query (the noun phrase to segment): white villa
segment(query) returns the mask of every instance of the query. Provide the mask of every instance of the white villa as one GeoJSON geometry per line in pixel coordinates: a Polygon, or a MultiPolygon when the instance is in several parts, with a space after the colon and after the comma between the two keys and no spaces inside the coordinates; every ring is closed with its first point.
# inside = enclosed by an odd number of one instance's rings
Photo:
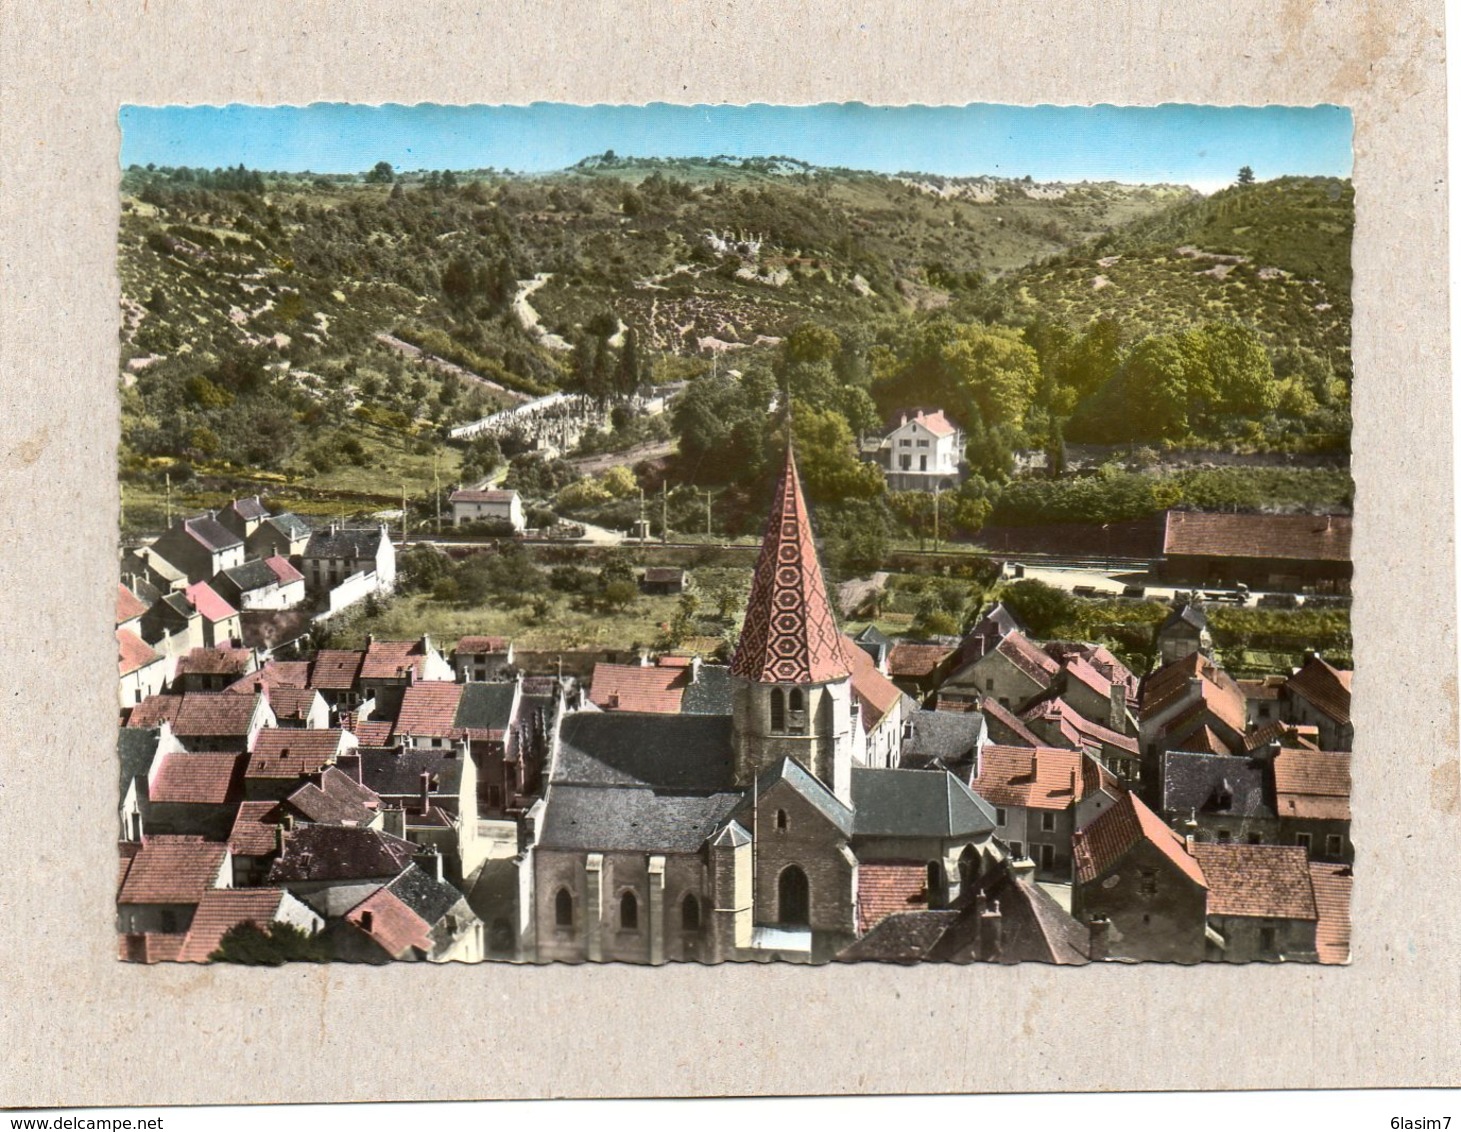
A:
{"type": "Polygon", "coordinates": [[[896,427],[878,442],[875,459],[885,470],[889,489],[897,491],[924,491],[951,490],[961,482],[965,442],[965,433],[947,419],[942,410],[928,411],[922,409],[899,412],[896,427]]]}

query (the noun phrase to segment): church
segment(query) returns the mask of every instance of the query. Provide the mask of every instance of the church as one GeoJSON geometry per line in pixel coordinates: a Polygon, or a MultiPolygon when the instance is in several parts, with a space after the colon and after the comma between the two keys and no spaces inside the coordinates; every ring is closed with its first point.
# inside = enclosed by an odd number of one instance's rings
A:
{"type": "Polygon", "coordinates": [[[553,719],[544,795],[526,821],[520,865],[520,953],[538,962],[828,961],[872,927],[873,905],[888,875],[919,878],[921,908],[946,908],[1002,857],[991,807],[945,769],[899,769],[899,741],[916,723],[912,718],[876,751],[870,748],[855,682],[856,646],[839,630],[827,592],[793,452],[789,445],[754,572],[743,628],[730,665],[731,692],[726,714],[678,715],[597,711],[583,702],[563,703],[553,719]]]}

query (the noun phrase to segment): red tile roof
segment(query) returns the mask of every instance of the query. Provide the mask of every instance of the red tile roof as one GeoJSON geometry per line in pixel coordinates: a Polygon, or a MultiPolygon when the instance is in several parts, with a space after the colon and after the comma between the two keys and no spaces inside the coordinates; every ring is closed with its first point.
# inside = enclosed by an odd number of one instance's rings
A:
{"type": "Polygon", "coordinates": [[[1270,558],[1306,561],[1349,562],[1351,555],[1352,519],[1346,516],[1269,515],[1168,511],[1166,517],[1163,554],[1215,557],[1270,558]]]}
{"type": "Polygon", "coordinates": [[[1252,732],[1247,738],[1246,747],[1247,751],[1256,751],[1275,742],[1280,742],[1283,746],[1318,750],[1317,727],[1310,725],[1296,725],[1278,721],[1266,725],[1252,732]]]}
{"type": "Polygon", "coordinates": [[[1000,640],[994,651],[1004,657],[1043,688],[1048,688],[1061,668],[1056,661],[1026,638],[1023,633],[1017,631],[1008,634],[1000,640]]]}
{"type": "Polygon", "coordinates": [[[118,651],[118,662],[119,676],[126,676],[162,659],[161,655],[144,642],[133,630],[120,628],[115,631],[118,651]]]}
{"type": "Polygon", "coordinates": [[[475,655],[505,652],[510,645],[508,638],[495,636],[463,636],[456,642],[455,651],[459,654],[475,655]]]}
{"type": "Polygon", "coordinates": [[[142,617],[149,607],[130,591],[125,585],[118,582],[116,608],[116,624],[142,617]]]}
{"type": "Polygon", "coordinates": [[[1316,935],[1319,962],[1323,964],[1346,964],[1350,958],[1352,869],[1345,865],[1310,862],[1309,869],[1318,916],[1316,935]]]}
{"type": "Polygon", "coordinates": [[[793,452],[790,444],[755,568],[743,627],[731,664],[732,674],[756,683],[817,683],[849,676],[851,662],[830,605],[815,547],[810,517],[800,484],[793,452]]]}
{"type": "Polygon", "coordinates": [[[182,707],[183,696],[179,694],[159,694],[148,697],[131,709],[126,726],[133,728],[158,728],[164,721],[172,725],[182,707]]]}
{"type": "Polygon", "coordinates": [[[132,860],[118,896],[118,904],[196,904],[217,883],[228,851],[227,845],[197,839],[154,836],[146,839],[132,860]]]}
{"type": "Polygon", "coordinates": [[[1316,653],[1296,672],[1288,678],[1287,685],[1290,692],[1299,694],[1316,708],[1343,725],[1350,721],[1351,680],[1352,672],[1335,668],[1316,653]]]}
{"type": "Polygon", "coordinates": [[[409,735],[446,738],[453,737],[456,731],[454,720],[464,685],[447,681],[422,681],[410,685],[406,688],[393,734],[398,737],[409,735]]]}
{"type": "Polygon", "coordinates": [[[389,721],[366,721],[356,723],[350,729],[356,736],[361,746],[376,747],[384,747],[390,743],[393,726],[389,721]]]}
{"type": "MultiPolygon", "coordinates": [[[[1198,652],[1163,666],[1146,677],[1141,689],[1141,714],[1144,721],[1152,718],[1191,694],[1191,681],[1199,679],[1199,703],[1230,728],[1241,735],[1246,731],[1247,721],[1246,699],[1242,690],[1235,681],[1209,659],[1198,652]]],[[[1185,722],[1192,718],[1184,713],[1169,723],[1164,730],[1172,730],[1179,721],[1185,722]]]]}
{"type": "Polygon", "coordinates": [[[1350,820],[1351,758],[1348,753],[1289,748],[1281,748],[1272,760],[1276,797],[1277,816],[1319,820],[1350,820]]]}
{"type": "Polygon", "coordinates": [[[206,892],[200,900],[177,960],[184,962],[207,962],[228,931],[239,924],[251,922],[262,928],[275,918],[284,895],[283,890],[271,888],[219,889],[206,892]]]}
{"type": "Polygon", "coordinates": [[[689,683],[688,671],[680,667],[628,665],[597,663],[594,668],[589,691],[589,699],[601,709],[666,714],[679,714],[684,689],[689,683]]]}
{"type": "Polygon", "coordinates": [[[276,555],[265,559],[265,563],[275,575],[281,586],[305,580],[303,574],[285,558],[281,556],[276,555]]]}
{"type": "Polygon", "coordinates": [[[235,800],[240,786],[240,773],[244,756],[237,752],[175,752],[162,756],[149,781],[148,795],[151,803],[164,803],[222,805],[235,800]]]}
{"type": "Polygon", "coordinates": [[[269,704],[278,720],[305,721],[316,705],[319,694],[316,690],[281,686],[268,691],[269,704]]]}
{"type": "Polygon", "coordinates": [[[321,773],[319,785],[309,781],[297,789],[287,798],[287,803],[309,821],[325,824],[360,825],[369,824],[380,809],[381,799],[374,791],[358,782],[336,767],[328,767],[321,773]]]}
{"type": "Polygon", "coordinates": [[[1030,748],[990,744],[985,747],[980,757],[978,777],[971,783],[971,789],[992,805],[1026,807],[1045,810],[1065,810],[1083,796],[1085,781],[1083,773],[1084,754],[1079,751],[1063,750],[1045,746],[1030,748]]]}
{"type": "Polygon", "coordinates": [[[402,959],[414,948],[428,953],[432,947],[430,925],[386,887],[381,887],[345,915],[346,920],[367,935],[393,959],[402,959]]]}
{"type": "Polygon", "coordinates": [[[270,660],[256,671],[248,674],[228,687],[229,692],[245,692],[256,691],[265,686],[272,691],[283,687],[305,689],[309,687],[310,661],[286,661],[270,660]]]}
{"type": "Polygon", "coordinates": [[[237,616],[237,611],[206,582],[198,582],[188,587],[185,592],[187,599],[205,619],[216,623],[237,616]]]}
{"type": "Polygon", "coordinates": [[[1055,721],[1062,735],[1074,746],[1080,746],[1092,742],[1114,747],[1134,755],[1138,753],[1139,747],[1137,739],[1122,734],[1108,727],[1085,718],[1065,700],[1058,697],[1053,697],[1035,704],[1020,715],[1027,723],[1044,717],[1055,721]]]}
{"type": "Polygon", "coordinates": [[[916,422],[923,425],[926,429],[938,437],[951,436],[958,430],[947,418],[943,410],[929,411],[919,409],[911,413],[900,413],[897,417],[899,423],[897,427],[901,428],[908,423],[916,422]]]}
{"type": "Polygon", "coordinates": [[[928,677],[956,651],[950,646],[932,643],[898,641],[894,643],[888,653],[888,668],[891,676],[915,679],[928,677]]]}
{"type": "Polygon", "coordinates": [[[1308,866],[1307,851],[1299,846],[1260,845],[1232,843],[1196,843],[1193,851],[1209,887],[1208,914],[1306,920],[1317,920],[1317,910],[1308,866]]]}
{"type": "Polygon", "coordinates": [[[277,823],[274,819],[278,808],[277,803],[270,801],[244,801],[240,805],[228,839],[228,844],[232,853],[242,856],[266,856],[277,850],[278,840],[277,823]]]}
{"type": "Polygon", "coordinates": [[[865,863],[859,865],[857,876],[857,914],[859,935],[865,934],[887,916],[895,913],[926,910],[928,906],[927,871],[923,865],[865,863]]]}
{"type": "Polygon", "coordinates": [[[1121,793],[1112,807],[1075,833],[1072,842],[1078,883],[1089,883],[1101,877],[1117,864],[1140,841],[1145,841],[1155,848],[1192,882],[1205,888],[1207,884],[1201,866],[1188,851],[1184,840],[1169,828],[1139,799],[1128,793],[1121,793]]]}
{"type": "Polygon", "coordinates": [[[335,759],[341,749],[343,732],[339,729],[266,728],[260,731],[248,763],[246,777],[272,779],[301,777],[318,773],[335,759]]]}
{"type": "Polygon", "coordinates": [[[320,650],[310,668],[309,686],[326,691],[348,691],[353,687],[360,674],[364,656],[364,650],[320,650]]]}
{"type": "Polygon", "coordinates": [[[373,640],[367,647],[360,671],[360,679],[381,679],[404,678],[408,671],[415,671],[418,677],[425,651],[421,641],[405,640],[373,640]]]}
{"type": "Polygon", "coordinates": [[[227,693],[188,692],[184,694],[181,706],[173,722],[173,730],[181,737],[237,737],[242,746],[262,697],[227,693]]]}
{"type": "MultiPolygon", "coordinates": [[[[1044,745],[1042,740],[1018,717],[1008,709],[993,700],[986,699],[981,702],[978,709],[991,724],[1000,726],[1017,738],[1021,744],[1032,748],[1044,745]]],[[[938,702],[938,710],[947,710],[941,698],[938,702]]]]}
{"type": "Polygon", "coordinates": [[[870,731],[886,717],[898,704],[904,693],[887,677],[880,672],[872,658],[849,637],[844,636],[843,641],[846,654],[851,662],[852,676],[852,688],[861,705],[864,731],[870,731]]]}
{"type": "Polygon", "coordinates": [[[224,646],[211,648],[195,648],[178,660],[176,675],[223,675],[236,676],[243,675],[254,658],[250,649],[224,646]]]}

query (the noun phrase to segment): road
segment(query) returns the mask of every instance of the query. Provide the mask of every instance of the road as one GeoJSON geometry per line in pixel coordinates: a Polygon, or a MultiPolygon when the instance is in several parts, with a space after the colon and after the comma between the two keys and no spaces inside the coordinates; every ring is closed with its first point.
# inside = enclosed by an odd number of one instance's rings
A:
{"type": "Polygon", "coordinates": [[[560,336],[547,331],[542,327],[540,317],[528,301],[531,294],[546,284],[552,277],[552,273],[538,273],[528,280],[519,281],[518,289],[512,301],[512,308],[524,329],[543,346],[551,350],[564,351],[572,349],[571,344],[560,336]]]}

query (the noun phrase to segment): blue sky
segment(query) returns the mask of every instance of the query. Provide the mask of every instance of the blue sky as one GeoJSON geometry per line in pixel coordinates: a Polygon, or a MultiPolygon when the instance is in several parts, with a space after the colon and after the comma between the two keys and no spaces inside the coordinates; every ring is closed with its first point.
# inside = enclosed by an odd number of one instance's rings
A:
{"type": "Polygon", "coordinates": [[[818,165],[956,175],[1032,176],[1038,180],[1105,180],[1188,183],[1206,191],[1230,183],[1240,165],[1251,165],[1260,180],[1287,174],[1349,175],[1352,163],[1350,111],[1341,107],[1207,107],[1170,104],[1156,107],[1021,107],[981,104],[958,107],[873,107],[855,103],[808,106],[579,106],[538,102],[527,106],[477,106],[316,104],[302,107],[123,107],[121,163],[216,167],[240,164],[267,171],[361,172],[383,159],[400,169],[510,168],[523,173],[559,169],[611,148],[622,156],[787,155],[818,165]]]}

